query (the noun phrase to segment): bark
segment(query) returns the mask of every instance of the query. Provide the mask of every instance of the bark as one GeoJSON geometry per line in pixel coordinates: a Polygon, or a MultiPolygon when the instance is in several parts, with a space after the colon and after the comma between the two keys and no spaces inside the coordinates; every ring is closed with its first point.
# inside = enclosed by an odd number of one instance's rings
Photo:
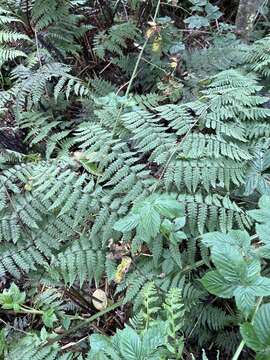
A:
{"type": "Polygon", "coordinates": [[[251,32],[252,32],[254,22],[257,16],[259,8],[263,4],[264,0],[240,0],[237,13],[236,20],[236,24],[235,22],[237,32],[246,40],[249,40],[251,32]]]}

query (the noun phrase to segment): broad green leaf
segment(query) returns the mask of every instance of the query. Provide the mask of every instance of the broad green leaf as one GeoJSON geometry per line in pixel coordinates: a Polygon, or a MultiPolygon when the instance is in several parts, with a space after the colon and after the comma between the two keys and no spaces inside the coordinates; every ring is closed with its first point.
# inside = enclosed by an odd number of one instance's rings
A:
{"type": "Polygon", "coordinates": [[[198,29],[202,27],[206,27],[210,25],[209,21],[208,21],[207,17],[200,16],[198,15],[193,15],[195,16],[191,16],[184,20],[184,22],[188,24],[188,27],[192,29],[196,28],[198,29]]]}
{"type": "Polygon", "coordinates": [[[57,318],[54,312],[54,309],[49,309],[45,311],[44,312],[42,316],[42,320],[44,324],[48,327],[52,328],[55,321],[56,323],[57,319],[57,318]]]}
{"type": "Polygon", "coordinates": [[[262,348],[262,344],[259,339],[255,331],[253,326],[249,323],[245,323],[241,325],[240,326],[240,331],[243,338],[247,346],[256,351],[260,350],[262,348]]]}
{"type": "Polygon", "coordinates": [[[215,5],[213,5],[208,2],[205,7],[205,10],[207,14],[207,19],[210,21],[216,20],[220,18],[221,15],[222,17],[222,12],[219,11],[219,7],[215,5]]]}
{"type": "Polygon", "coordinates": [[[114,224],[113,228],[118,231],[124,233],[130,231],[136,227],[138,225],[139,221],[139,215],[135,214],[131,214],[119,220],[114,224]]]}
{"type": "Polygon", "coordinates": [[[267,304],[263,304],[259,309],[253,321],[251,324],[247,323],[241,325],[240,328],[241,334],[247,346],[251,348],[252,350],[256,351],[256,360],[269,360],[270,358],[270,303],[267,304]]]}
{"type": "Polygon", "coordinates": [[[239,283],[239,278],[244,278],[246,274],[247,270],[247,265],[243,257],[239,251],[233,247],[225,243],[223,246],[218,248],[216,247],[213,248],[211,254],[211,258],[216,267],[218,271],[227,281],[239,283]]]}
{"type": "Polygon", "coordinates": [[[142,360],[143,353],[142,350],[142,343],[140,338],[136,331],[131,328],[132,327],[126,326],[124,330],[122,331],[120,343],[120,351],[122,355],[125,360],[142,360]]]}
{"type": "MultiPolygon", "coordinates": [[[[265,259],[270,259],[270,243],[267,244],[267,245],[259,247],[257,250],[257,253],[258,257],[267,258],[265,259]]],[[[269,233],[269,238],[270,236],[270,231],[269,233]]]]}
{"type": "MultiPolygon", "coordinates": [[[[255,282],[259,280],[259,278],[261,269],[261,265],[259,260],[257,259],[246,259],[246,265],[247,263],[246,272],[246,278],[242,279],[243,282],[246,282],[246,279],[249,284],[255,285],[254,281],[255,282]]],[[[265,284],[266,286],[266,283],[265,284]]]]}
{"type": "Polygon", "coordinates": [[[249,248],[251,243],[251,240],[249,235],[247,231],[237,230],[232,230],[227,233],[229,234],[231,241],[231,245],[234,245],[238,247],[246,252],[249,248]]]}
{"type": "Polygon", "coordinates": [[[20,309],[20,305],[21,305],[25,302],[26,296],[25,292],[21,292],[15,283],[12,283],[9,289],[4,289],[4,290],[0,295],[0,306],[1,304],[3,309],[12,309],[15,311],[19,311],[20,309]]]}
{"type": "Polygon", "coordinates": [[[80,159],[80,162],[85,169],[90,173],[96,176],[98,176],[102,174],[99,169],[99,167],[97,163],[89,161],[88,159],[80,159]]]}
{"type": "Polygon", "coordinates": [[[266,225],[262,224],[256,224],[256,232],[261,240],[265,243],[268,244],[270,244],[270,225],[269,227],[270,219],[270,215],[266,225]]]}
{"type": "Polygon", "coordinates": [[[202,236],[202,241],[206,246],[210,247],[214,247],[214,246],[222,248],[225,243],[232,246],[240,249],[246,252],[249,250],[250,246],[250,242],[251,242],[249,234],[245,231],[237,230],[232,230],[227,233],[227,234],[220,232],[213,232],[207,233],[202,236]]]}
{"type": "Polygon", "coordinates": [[[142,351],[145,356],[148,356],[152,354],[159,347],[165,344],[166,340],[166,327],[164,322],[163,326],[154,326],[148,329],[144,332],[143,331],[142,340],[142,351]]]}
{"type": "Polygon", "coordinates": [[[255,304],[256,299],[256,295],[252,288],[249,287],[239,286],[234,290],[234,295],[237,307],[246,317],[246,319],[251,312],[255,304]]]}
{"type": "Polygon", "coordinates": [[[173,231],[174,226],[172,222],[170,220],[166,219],[162,222],[162,229],[166,231],[166,232],[170,232],[173,231]]]}
{"type": "MultiPolygon", "coordinates": [[[[251,210],[248,211],[249,216],[250,216],[255,220],[261,223],[269,222],[270,218],[270,210],[262,208],[261,209],[257,209],[251,210]]],[[[267,197],[269,198],[268,195],[267,197]]]]}
{"type": "Polygon", "coordinates": [[[91,350],[89,354],[89,359],[91,359],[95,356],[99,355],[101,356],[106,354],[110,354],[114,360],[122,360],[120,356],[118,355],[116,350],[114,349],[112,345],[111,340],[109,337],[98,334],[92,334],[90,337],[90,344],[91,350]]]}
{"type": "Polygon", "coordinates": [[[181,240],[187,239],[187,238],[186,234],[182,231],[179,231],[171,233],[169,238],[171,242],[175,245],[179,244],[183,241],[181,240]]]}
{"type": "Polygon", "coordinates": [[[240,326],[241,334],[247,346],[256,351],[256,360],[270,360],[270,303],[266,304],[262,304],[254,318],[254,319],[252,324],[246,323],[240,326]]]}
{"type": "Polygon", "coordinates": [[[204,286],[210,293],[218,296],[224,298],[229,298],[233,297],[233,293],[235,289],[235,287],[229,282],[224,279],[218,272],[219,271],[210,271],[205,274],[201,280],[201,281],[204,286]]]}
{"type": "Polygon", "coordinates": [[[149,205],[144,207],[143,208],[140,214],[140,221],[144,230],[144,238],[151,240],[149,239],[156,237],[159,232],[160,227],[161,223],[161,219],[159,214],[154,208],[149,205]]]}
{"type": "Polygon", "coordinates": [[[270,346],[270,305],[269,303],[267,304],[263,304],[259,309],[255,317],[253,324],[254,330],[260,342],[266,346],[270,346]]]}
{"type": "Polygon", "coordinates": [[[231,237],[227,234],[220,232],[217,231],[208,233],[202,235],[202,242],[208,247],[218,246],[218,247],[223,245],[225,243],[231,243],[232,240],[231,237]]]}
{"type": "Polygon", "coordinates": [[[186,218],[184,217],[178,217],[180,218],[176,218],[174,221],[176,231],[177,230],[178,230],[184,227],[184,226],[186,222],[186,218]]]}
{"type": "Polygon", "coordinates": [[[169,196],[165,195],[161,196],[159,196],[155,202],[155,209],[162,215],[167,218],[173,219],[176,218],[183,217],[185,213],[184,212],[184,206],[177,200],[176,200],[169,196]]]}
{"type": "Polygon", "coordinates": [[[256,292],[256,296],[269,296],[270,294],[270,278],[263,277],[261,276],[257,276],[257,278],[252,285],[252,289],[253,287],[255,294],[256,292]]]}

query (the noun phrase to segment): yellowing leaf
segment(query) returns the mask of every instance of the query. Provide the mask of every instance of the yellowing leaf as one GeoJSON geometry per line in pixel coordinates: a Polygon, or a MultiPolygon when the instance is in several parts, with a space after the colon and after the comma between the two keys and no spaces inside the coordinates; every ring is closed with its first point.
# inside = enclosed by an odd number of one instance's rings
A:
{"type": "Polygon", "coordinates": [[[146,38],[149,39],[155,32],[155,28],[153,27],[149,28],[148,28],[145,35],[146,35],[146,38]]]}
{"type": "Polygon", "coordinates": [[[129,257],[123,257],[121,263],[118,265],[114,280],[118,285],[123,279],[126,272],[128,271],[132,261],[133,260],[129,257]]]}
{"type": "Polygon", "coordinates": [[[152,51],[155,53],[160,53],[161,51],[161,45],[162,39],[160,35],[154,40],[154,41],[152,45],[152,51]]]}
{"type": "Polygon", "coordinates": [[[176,69],[178,63],[175,61],[174,61],[170,63],[170,66],[174,69],[176,69]]]}
{"type": "Polygon", "coordinates": [[[32,189],[32,183],[30,182],[28,183],[26,183],[24,187],[25,190],[27,191],[31,191],[32,189]]]}

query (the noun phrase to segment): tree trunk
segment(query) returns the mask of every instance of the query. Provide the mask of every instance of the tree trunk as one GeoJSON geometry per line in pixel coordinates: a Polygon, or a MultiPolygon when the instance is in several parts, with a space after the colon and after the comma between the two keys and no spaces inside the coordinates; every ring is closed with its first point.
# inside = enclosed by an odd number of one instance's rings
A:
{"type": "Polygon", "coordinates": [[[236,26],[237,32],[241,35],[243,39],[248,40],[249,40],[251,32],[252,32],[254,22],[257,16],[258,11],[261,5],[263,4],[264,0],[240,0],[237,13],[236,20],[236,26]]]}

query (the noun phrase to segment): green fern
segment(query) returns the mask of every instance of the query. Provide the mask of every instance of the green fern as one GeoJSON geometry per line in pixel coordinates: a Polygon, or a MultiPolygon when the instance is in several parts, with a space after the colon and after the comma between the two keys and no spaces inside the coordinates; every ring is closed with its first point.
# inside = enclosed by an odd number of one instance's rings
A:
{"type": "Polygon", "coordinates": [[[246,55],[245,59],[248,64],[249,69],[265,77],[269,77],[270,73],[269,71],[270,57],[269,51],[270,37],[268,36],[267,36],[263,38],[256,41],[250,48],[246,55]]]}
{"type": "Polygon", "coordinates": [[[134,40],[138,38],[138,32],[135,24],[129,21],[121,24],[117,24],[112,26],[106,35],[106,32],[101,32],[96,35],[94,39],[94,47],[96,55],[102,59],[104,59],[107,51],[111,53],[117,54],[119,56],[123,56],[123,50],[127,48],[126,40],[130,39],[134,40]]]}
{"type": "Polygon", "coordinates": [[[22,46],[24,42],[30,42],[31,44],[31,39],[26,35],[22,32],[16,31],[12,28],[12,24],[20,25],[24,23],[15,15],[12,12],[1,7],[0,10],[0,67],[2,68],[3,64],[9,61],[11,62],[18,58],[26,58],[27,55],[22,46]]]}

